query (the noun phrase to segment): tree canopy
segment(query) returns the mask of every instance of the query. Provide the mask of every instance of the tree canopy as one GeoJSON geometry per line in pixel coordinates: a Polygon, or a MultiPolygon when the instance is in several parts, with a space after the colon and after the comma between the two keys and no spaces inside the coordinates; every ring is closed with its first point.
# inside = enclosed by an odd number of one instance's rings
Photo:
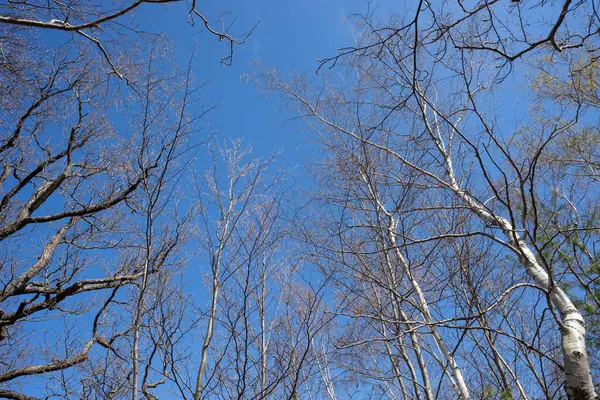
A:
{"type": "MultiPolygon", "coordinates": [[[[242,109],[211,120],[217,105],[203,98],[209,87],[230,91],[231,77],[202,75],[199,57],[226,68],[237,68],[239,50],[262,44],[253,41],[263,27],[261,19],[234,2],[226,15],[201,2],[169,0],[39,2],[25,0],[0,4],[0,398],[19,399],[389,399],[597,399],[600,374],[600,83],[600,20],[597,2],[455,1],[432,3],[423,0],[391,5],[365,0],[359,13],[344,12],[355,41],[338,43],[306,70],[277,68],[267,60],[243,66],[245,90],[253,90],[289,117],[285,128],[299,146],[276,148],[267,132],[256,136],[267,153],[254,152],[242,132],[221,132],[218,125],[240,118],[242,109]],[[163,32],[185,26],[197,35],[192,47],[181,33],[171,36],[163,32]],[[174,14],[182,26],[163,25],[174,14]],[[218,57],[206,46],[218,46],[218,57]]],[[[317,24],[319,10],[302,10],[291,24],[317,24]]],[[[295,44],[274,30],[266,35],[279,46],[295,44]]],[[[268,30],[279,15],[263,15],[268,30]]]]}

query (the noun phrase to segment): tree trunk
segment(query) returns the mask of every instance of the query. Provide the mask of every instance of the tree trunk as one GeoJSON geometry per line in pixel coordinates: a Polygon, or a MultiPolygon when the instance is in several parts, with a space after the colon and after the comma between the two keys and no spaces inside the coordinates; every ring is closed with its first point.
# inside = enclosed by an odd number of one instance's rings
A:
{"type": "Polygon", "coordinates": [[[551,284],[549,275],[538,262],[535,256],[521,236],[518,235],[509,221],[502,217],[495,216],[474,201],[470,196],[456,185],[452,187],[456,193],[471,210],[487,223],[501,228],[510,243],[517,250],[520,261],[525,268],[529,276],[540,286],[550,292],[550,299],[552,304],[559,312],[562,322],[560,329],[565,372],[565,388],[568,398],[572,400],[593,400],[597,398],[590,370],[586,345],[586,332],[584,319],[573,303],[562,289],[551,284]]]}

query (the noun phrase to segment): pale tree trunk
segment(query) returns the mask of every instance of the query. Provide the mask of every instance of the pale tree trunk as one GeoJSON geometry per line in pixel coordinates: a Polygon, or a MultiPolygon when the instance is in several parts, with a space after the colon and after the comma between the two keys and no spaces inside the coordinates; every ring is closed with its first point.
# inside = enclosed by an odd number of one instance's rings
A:
{"type": "MultiPolygon", "coordinates": [[[[384,344],[388,358],[393,369],[397,380],[404,397],[406,399],[408,395],[401,373],[397,364],[394,359],[394,355],[390,346],[389,341],[385,339],[384,344]]],[[[399,351],[400,351],[402,357],[406,363],[409,369],[409,371],[413,380],[413,384],[417,400],[422,400],[416,382],[416,375],[414,369],[406,356],[406,352],[402,346],[399,351]]],[[[382,329],[382,333],[383,337],[387,339],[387,331],[383,322],[381,322],[382,329]]],[[[397,342],[402,342],[401,337],[397,342]]]]}
{"type": "MultiPolygon", "coordinates": [[[[428,400],[434,400],[432,388],[426,363],[423,357],[417,333],[412,329],[409,334],[411,341],[412,347],[418,362],[426,398],[428,400]]],[[[395,275],[392,268],[389,254],[385,252],[386,266],[391,280],[394,315],[397,321],[408,321],[408,317],[402,308],[400,299],[396,290],[398,286],[395,275]]],[[[415,395],[420,398],[416,377],[414,373],[414,369],[406,353],[404,344],[400,336],[398,336],[399,345],[404,359],[407,360],[407,364],[415,382],[414,383],[415,395]]]]}
{"type": "Polygon", "coordinates": [[[261,396],[265,396],[267,372],[267,347],[266,317],[266,303],[265,299],[266,295],[266,280],[265,271],[263,270],[261,274],[260,287],[260,296],[259,307],[261,327],[260,342],[260,367],[261,375],[260,373],[261,385],[261,396]]]}
{"type": "MultiPolygon", "coordinates": [[[[437,138],[428,120],[426,105],[420,104],[424,123],[444,161],[449,183],[437,178],[439,182],[452,191],[463,203],[465,207],[482,219],[487,224],[500,228],[518,256],[527,273],[533,281],[549,293],[551,305],[557,309],[561,317],[560,326],[565,373],[565,388],[568,398],[574,400],[593,400],[598,398],[595,390],[590,370],[586,344],[586,335],[585,322],[582,316],[565,292],[551,281],[548,272],[541,266],[525,241],[506,218],[494,214],[475,200],[472,195],[462,189],[457,181],[450,152],[446,149],[439,127],[439,123],[436,118],[437,138]]],[[[419,91],[419,95],[424,98],[423,93],[419,91]]]]}
{"type": "MultiPolygon", "coordinates": [[[[406,364],[411,376],[414,392],[417,400],[421,400],[420,390],[419,388],[416,371],[406,351],[406,347],[397,327],[395,332],[391,333],[395,335],[394,339],[398,344],[398,350],[402,359],[403,359],[406,364]]],[[[402,375],[394,358],[394,355],[388,340],[384,340],[384,344],[388,358],[396,376],[396,378],[405,398],[409,397],[407,393],[402,375]]],[[[374,284],[371,284],[374,296],[377,301],[375,305],[379,308],[384,308],[384,303],[381,299],[376,289],[374,284]]],[[[395,286],[391,288],[394,293],[393,309],[394,317],[396,321],[400,320],[397,309],[398,307],[395,294],[395,286]]],[[[385,323],[382,318],[380,321],[382,332],[382,336],[387,339],[387,332],[388,330],[385,323]]],[[[395,280],[392,274],[391,278],[393,283],[395,280]]],[[[395,325],[400,324],[397,321],[395,325]]],[[[385,264],[389,267],[389,263],[385,264]]],[[[388,258],[386,254],[386,259],[388,258]]]]}
{"type": "MultiPolygon", "coordinates": [[[[250,147],[242,148],[242,140],[234,140],[231,147],[225,146],[209,147],[214,167],[205,174],[208,193],[199,192],[199,214],[204,223],[206,247],[210,255],[210,265],[212,276],[210,308],[208,314],[195,386],[192,390],[194,400],[200,400],[205,393],[205,385],[204,378],[207,373],[207,366],[217,322],[217,314],[221,293],[225,288],[226,281],[238,270],[242,249],[225,252],[233,246],[232,242],[243,247],[248,234],[247,230],[253,226],[247,217],[257,210],[263,195],[267,195],[271,186],[262,185],[262,172],[271,161],[262,163],[251,157],[250,147]],[[215,150],[219,151],[224,162],[227,178],[227,186],[221,184],[218,169],[219,160],[216,155],[215,150]],[[210,217],[211,211],[210,203],[218,210],[219,219],[215,230],[211,229],[212,221],[210,217]]],[[[266,284],[266,276],[264,272],[261,278],[261,299],[258,299],[262,330],[260,356],[260,385],[267,392],[267,364],[266,351],[268,343],[268,332],[265,327],[266,312],[265,308],[266,284]]],[[[251,262],[260,252],[261,239],[255,238],[258,247],[251,249],[249,254],[245,254],[244,263],[251,262]]],[[[245,304],[242,313],[246,313],[246,304],[250,282],[248,274],[245,278],[246,288],[242,294],[245,304]]],[[[246,375],[244,371],[240,376],[242,380],[246,379],[246,375]]],[[[262,235],[264,231],[256,231],[262,235]]],[[[237,395],[244,395],[243,391],[237,395]]],[[[246,345],[245,352],[249,351],[246,345]]]]}
{"type": "Polygon", "coordinates": [[[470,394],[459,367],[455,360],[453,355],[442,337],[439,333],[435,326],[435,322],[430,313],[428,303],[423,293],[419,284],[412,274],[410,267],[400,251],[396,242],[395,234],[393,230],[394,223],[392,217],[390,217],[390,229],[388,230],[391,243],[395,250],[398,260],[402,266],[416,294],[421,312],[433,337],[435,342],[449,366],[453,377],[453,385],[457,393],[461,399],[466,400],[471,399],[470,394]]]}
{"type": "Polygon", "coordinates": [[[198,370],[196,385],[194,396],[194,400],[198,400],[201,399],[204,387],[203,386],[203,378],[205,371],[208,357],[208,353],[212,339],[214,330],[214,324],[217,308],[219,291],[220,285],[218,276],[219,272],[220,257],[221,251],[219,251],[219,256],[216,261],[216,266],[213,266],[212,298],[211,307],[207,323],[207,327],[202,347],[201,359],[200,366],[198,370]]]}
{"type": "Polygon", "coordinates": [[[315,354],[315,360],[322,380],[325,386],[327,392],[327,396],[329,400],[337,400],[337,398],[333,384],[333,381],[328,363],[326,352],[324,345],[322,345],[322,352],[319,352],[313,340],[312,339],[311,345],[315,354]],[[322,364],[320,360],[322,358],[323,362],[322,364]]]}
{"type": "Polygon", "coordinates": [[[144,267],[142,284],[140,290],[139,296],[137,300],[133,325],[132,363],[132,400],[137,400],[138,396],[139,376],[139,334],[141,317],[143,312],[144,304],[144,297],[148,282],[149,266],[153,243],[153,224],[152,209],[148,209],[146,232],[146,245],[144,261],[144,267]]]}
{"type": "Polygon", "coordinates": [[[435,326],[435,322],[430,314],[428,303],[424,295],[418,282],[414,277],[408,263],[401,252],[396,241],[395,222],[392,215],[381,202],[369,179],[363,173],[360,178],[366,183],[371,194],[377,206],[377,211],[386,215],[389,220],[389,225],[386,233],[394,250],[397,259],[408,278],[418,300],[420,311],[424,318],[429,330],[433,337],[435,342],[450,368],[452,377],[451,382],[455,390],[461,399],[466,400],[471,400],[470,394],[459,367],[452,353],[435,326]]]}
{"type": "MultiPolygon", "coordinates": [[[[412,329],[409,335],[411,339],[411,343],[416,357],[418,362],[422,377],[424,390],[426,395],[427,400],[434,400],[432,388],[427,366],[421,350],[421,345],[419,341],[417,333],[412,329]]],[[[408,321],[408,317],[404,311],[400,309],[401,313],[401,316],[404,321],[408,321]]]]}
{"type": "Polygon", "coordinates": [[[232,214],[234,206],[233,201],[233,189],[232,182],[230,179],[229,196],[229,203],[227,209],[223,209],[221,205],[221,218],[223,222],[221,233],[216,235],[219,238],[217,251],[212,253],[211,260],[212,282],[212,296],[211,303],[204,340],[202,345],[200,366],[198,370],[193,400],[200,400],[204,391],[203,383],[203,379],[205,372],[208,358],[209,350],[212,340],[214,329],[214,324],[217,310],[219,291],[221,284],[219,277],[223,253],[230,234],[230,218],[232,214]]]}
{"type": "Polygon", "coordinates": [[[143,310],[143,298],[147,283],[147,277],[148,263],[146,259],[142,287],[138,299],[136,307],[133,328],[132,360],[132,392],[131,396],[132,400],[137,400],[138,396],[139,376],[139,337],[140,321],[143,310]]]}
{"type": "Polygon", "coordinates": [[[589,366],[586,342],[586,332],[584,319],[571,300],[563,290],[551,283],[549,275],[538,262],[533,252],[507,219],[494,215],[475,201],[469,194],[459,188],[454,178],[452,176],[452,189],[471,211],[480,217],[486,223],[501,228],[504,234],[515,249],[528,275],[541,287],[550,292],[549,296],[553,307],[557,309],[560,315],[562,325],[560,329],[565,372],[565,389],[569,399],[578,400],[592,400],[597,398],[589,366]]]}

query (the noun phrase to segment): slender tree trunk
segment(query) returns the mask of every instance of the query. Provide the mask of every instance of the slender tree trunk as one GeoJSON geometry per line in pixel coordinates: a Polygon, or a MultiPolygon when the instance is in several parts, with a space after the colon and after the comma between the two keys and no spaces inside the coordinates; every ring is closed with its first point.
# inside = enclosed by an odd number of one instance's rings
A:
{"type": "Polygon", "coordinates": [[[393,248],[397,259],[409,280],[411,285],[417,296],[421,312],[435,341],[443,356],[446,360],[451,370],[451,374],[454,378],[451,382],[459,397],[464,400],[471,400],[470,394],[459,367],[444,340],[435,327],[433,319],[429,310],[428,303],[423,293],[419,284],[412,274],[411,270],[400,250],[396,241],[395,222],[391,213],[389,213],[378,197],[377,192],[373,187],[371,182],[365,174],[361,172],[361,178],[368,188],[375,201],[378,211],[386,215],[389,220],[389,224],[386,230],[386,234],[391,244],[391,248],[393,248]]]}
{"type": "Polygon", "coordinates": [[[324,347],[322,352],[323,356],[323,365],[321,365],[317,348],[317,347],[312,339],[311,345],[315,354],[315,361],[317,365],[321,378],[326,388],[327,396],[329,400],[337,400],[332,380],[330,371],[326,357],[326,351],[324,347]]]}
{"type": "Polygon", "coordinates": [[[203,378],[205,371],[208,357],[208,353],[212,338],[214,329],[214,322],[216,314],[218,300],[219,288],[220,286],[218,276],[219,268],[217,265],[216,272],[213,277],[212,289],[213,287],[211,309],[209,315],[205,337],[203,342],[200,366],[198,372],[197,376],[196,389],[194,395],[194,400],[201,400],[203,389],[203,378]]]}
{"type": "Polygon", "coordinates": [[[595,390],[590,370],[586,344],[586,335],[585,322],[581,314],[564,291],[552,283],[546,270],[541,266],[525,241],[506,218],[493,214],[480,204],[468,193],[460,188],[454,173],[453,163],[449,153],[444,146],[441,134],[438,131],[439,139],[435,136],[434,131],[428,122],[426,109],[422,108],[424,121],[440,153],[444,159],[449,180],[448,188],[453,191],[463,204],[486,223],[500,228],[518,255],[520,261],[527,273],[534,282],[549,292],[550,304],[557,309],[561,317],[560,326],[565,373],[565,388],[568,398],[572,400],[595,400],[598,396],[595,390]]]}
{"type": "MultiPolygon", "coordinates": [[[[420,390],[419,389],[417,375],[413,365],[406,351],[402,336],[398,333],[399,329],[396,327],[395,332],[391,332],[395,335],[395,340],[398,344],[398,350],[402,359],[403,359],[406,364],[411,376],[414,392],[417,400],[421,400],[420,390]]],[[[389,341],[385,339],[384,343],[388,357],[388,358],[396,376],[396,378],[405,398],[407,397],[407,393],[402,376],[394,357],[389,341]]],[[[383,307],[383,303],[373,284],[372,285],[372,289],[377,302],[376,306],[380,308],[383,307]]],[[[384,321],[382,319],[380,322],[383,337],[387,339],[387,329],[384,321]]],[[[396,300],[393,303],[394,318],[398,321],[400,320],[400,316],[398,314],[396,300]]],[[[395,281],[393,274],[391,277],[392,281],[395,281]]],[[[395,293],[395,285],[392,291],[395,293]]],[[[394,299],[397,297],[393,294],[394,299]]],[[[388,269],[389,267],[389,263],[387,263],[388,269]]],[[[396,323],[397,326],[400,323],[396,323]]],[[[388,258],[386,254],[386,259],[388,258]]]]}
{"type": "Polygon", "coordinates": [[[146,290],[148,279],[150,256],[151,256],[153,241],[153,223],[152,210],[150,209],[147,216],[146,235],[146,244],[144,264],[144,270],[142,284],[136,306],[133,327],[132,361],[132,400],[137,400],[138,396],[139,376],[139,338],[140,322],[143,311],[144,295],[146,290]]]}
{"type": "MultiPolygon", "coordinates": [[[[432,388],[427,366],[421,350],[421,345],[419,341],[417,333],[412,329],[410,333],[411,342],[415,356],[417,359],[421,373],[425,392],[427,400],[434,400],[432,388]]],[[[401,316],[404,321],[408,321],[408,317],[405,312],[401,309],[401,316]]]]}
{"type": "Polygon", "coordinates": [[[265,312],[266,303],[265,299],[266,295],[266,282],[265,284],[266,279],[264,269],[261,274],[261,284],[260,305],[259,309],[260,313],[261,328],[260,343],[260,369],[261,373],[260,377],[261,381],[260,392],[262,399],[265,395],[264,393],[266,388],[267,366],[267,360],[266,355],[267,349],[266,326],[266,310],[265,312]]]}
{"type": "MultiPolygon", "coordinates": [[[[421,351],[421,346],[419,342],[417,333],[414,330],[410,332],[409,336],[411,340],[413,350],[417,359],[419,366],[423,383],[423,387],[427,400],[434,400],[432,388],[426,364],[421,351]]],[[[398,284],[392,269],[389,254],[385,253],[386,264],[391,280],[393,290],[392,293],[395,318],[400,321],[408,321],[408,317],[402,308],[400,299],[397,292],[398,284]]],[[[414,373],[414,369],[404,349],[404,344],[400,336],[398,335],[399,345],[414,380],[415,394],[419,399],[420,397],[415,374],[414,373]]]]}
{"type": "Polygon", "coordinates": [[[568,398],[574,400],[592,400],[597,398],[589,366],[586,342],[586,332],[584,319],[571,300],[562,289],[551,284],[549,275],[538,262],[534,254],[523,239],[515,230],[509,221],[504,218],[492,214],[472,199],[469,194],[461,190],[453,179],[452,189],[466,205],[470,209],[488,224],[501,228],[508,240],[518,253],[519,258],[529,276],[540,286],[550,292],[549,296],[553,307],[557,309],[562,320],[560,329],[565,372],[565,388],[568,398]]]}
{"type": "Polygon", "coordinates": [[[454,378],[454,388],[461,399],[468,400],[471,398],[466,384],[461,371],[446,343],[433,324],[434,321],[429,310],[428,303],[423,293],[419,284],[413,275],[408,264],[400,251],[396,242],[395,233],[393,229],[394,225],[393,219],[390,215],[390,227],[388,231],[391,243],[396,253],[398,260],[402,266],[415,292],[423,316],[436,343],[447,362],[454,378]]]}

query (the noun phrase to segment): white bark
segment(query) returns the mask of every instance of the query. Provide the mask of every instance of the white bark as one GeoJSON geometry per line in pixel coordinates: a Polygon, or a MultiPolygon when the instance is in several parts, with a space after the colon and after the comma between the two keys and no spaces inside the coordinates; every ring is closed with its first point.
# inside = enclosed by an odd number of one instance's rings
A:
{"type": "Polygon", "coordinates": [[[444,184],[457,195],[466,207],[479,217],[487,224],[500,228],[514,249],[526,271],[536,284],[548,291],[551,304],[559,312],[561,319],[560,334],[561,334],[565,373],[565,389],[569,399],[584,400],[593,400],[597,398],[589,366],[586,342],[586,331],[583,317],[563,290],[551,282],[548,272],[541,266],[525,241],[507,219],[494,214],[475,200],[469,193],[461,189],[456,179],[450,154],[444,146],[441,133],[438,129],[438,139],[433,133],[434,131],[427,121],[425,108],[423,114],[426,125],[433,138],[440,153],[444,157],[449,183],[444,184]]]}
{"type": "MultiPolygon", "coordinates": [[[[421,350],[421,346],[418,339],[418,336],[415,330],[411,330],[409,336],[411,340],[411,346],[414,352],[418,362],[422,380],[423,381],[422,386],[427,400],[434,400],[431,382],[429,376],[428,369],[421,350]]],[[[396,291],[395,291],[398,286],[394,272],[391,266],[391,262],[387,252],[385,253],[386,265],[393,290],[393,305],[394,317],[399,321],[409,321],[408,317],[402,308],[400,300],[396,291]]],[[[399,343],[399,347],[403,357],[406,361],[414,381],[414,388],[417,398],[421,398],[418,387],[414,369],[405,351],[405,346],[400,335],[397,339],[399,343]]]]}
{"type": "MultiPolygon", "coordinates": [[[[429,330],[433,337],[435,342],[450,368],[452,385],[461,399],[466,400],[471,400],[470,394],[459,367],[452,353],[436,328],[435,324],[429,309],[428,303],[417,280],[413,276],[411,269],[399,248],[396,240],[395,223],[393,216],[387,210],[380,200],[366,175],[364,173],[360,176],[367,186],[377,205],[378,212],[381,212],[389,218],[389,225],[387,230],[387,234],[394,250],[397,259],[408,278],[412,287],[416,294],[420,310],[427,324],[429,330]]],[[[432,393],[428,393],[428,396],[432,393]]]]}
{"type": "Polygon", "coordinates": [[[201,399],[204,387],[203,386],[203,378],[208,358],[208,352],[212,340],[214,328],[214,322],[217,308],[220,283],[218,278],[219,270],[220,256],[214,271],[212,287],[213,290],[211,308],[207,324],[207,327],[202,347],[201,361],[197,376],[196,386],[194,396],[194,400],[198,400],[201,399]]]}
{"type": "MultiPolygon", "coordinates": [[[[398,350],[408,369],[412,380],[413,389],[417,400],[422,400],[416,372],[406,350],[406,346],[402,337],[395,332],[393,333],[398,346],[398,350]]],[[[385,339],[384,344],[391,365],[394,370],[395,375],[405,399],[408,396],[402,375],[396,361],[389,341],[385,339]]],[[[394,292],[393,298],[393,308],[394,317],[396,321],[402,320],[399,313],[400,307],[394,292]]],[[[391,278],[392,290],[395,290],[397,286],[395,278],[391,268],[389,260],[386,253],[386,264],[391,278]]],[[[374,296],[377,301],[375,305],[379,308],[384,306],[376,289],[374,284],[371,284],[374,296]]],[[[383,337],[387,338],[387,330],[385,322],[381,319],[380,323],[383,337]]],[[[424,387],[428,394],[430,390],[429,380],[424,378],[424,387]]],[[[428,396],[428,400],[432,400],[428,396]]],[[[400,322],[395,323],[400,325],[400,322]]]]}
{"type": "Polygon", "coordinates": [[[427,301],[418,282],[414,277],[406,260],[400,251],[397,245],[394,231],[393,229],[394,225],[393,218],[391,218],[389,233],[390,240],[395,251],[398,259],[404,270],[417,296],[420,309],[432,335],[436,344],[449,365],[452,375],[454,378],[453,385],[457,393],[461,399],[466,400],[471,399],[470,394],[459,367],[452,353],[442,337],[437,330],[430,312],[427,301]]]}
{"type": "Polygon", "coordinates": [[[460,189],[454,181],[452,189],[471,210],[487,223],[499,227],[517,252],[520,260],[530,277],[540,286],[550,292],[550,298],[552,305],[560,314],[562,325],[560,329],[565,372],[565,388],[569,399],[585,400],[597,398],[590,370],[586,345],[586,332],[584,319],[573,303],[562,289],[552,284],[548,273],[538,262],[533,252],[507,219],[492,214],[472,199],[470,195],[460,189]]]}

